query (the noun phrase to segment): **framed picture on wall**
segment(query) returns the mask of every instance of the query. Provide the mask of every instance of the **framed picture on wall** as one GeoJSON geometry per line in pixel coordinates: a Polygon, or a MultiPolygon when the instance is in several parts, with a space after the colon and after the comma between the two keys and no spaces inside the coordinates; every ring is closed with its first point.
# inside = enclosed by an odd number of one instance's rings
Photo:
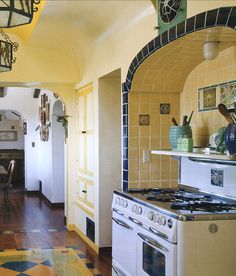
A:
{"type": "Polygon", "coordinates": [[[17,141],[17,131],[0,131],[0,141],[17,141]]]}
{"type": "Polygon", "coordinates": [[[217,108],[218,102],[218,96],[217,89],[217,85],[213,85],[215,86],[211,86],[198,89],[198,110],[201,111],[213,110],[217,108]]]}
{"type": "Polygon", "coordinates": [[[220,88],[220,102],[227,106],[227,108],[234,108],[234,102],[236,102],[236,81],[230,81],[232,82],[223,83],[219,84],[220,88]]]}

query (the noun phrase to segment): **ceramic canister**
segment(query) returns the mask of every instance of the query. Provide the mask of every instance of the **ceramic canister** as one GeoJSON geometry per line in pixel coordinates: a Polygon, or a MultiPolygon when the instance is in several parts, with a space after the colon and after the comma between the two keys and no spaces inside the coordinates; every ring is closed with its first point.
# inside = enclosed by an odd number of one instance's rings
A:
{"type": "Polygon", "coordinates": [[[236,125],[235,123],[231,123],[226,127],[224,135],[224,139],[226,148],[231,156],[236,154],[236,125]]]}
{"type": "Polygon", "coordinates": [[[170,128],[169,137],[169,141],[173,150],[176,150],[177,148],[177,142],[178,138],[183,137],[188,138],[192,138],[192,130],[190,126],[171,126],[170,128]]]}

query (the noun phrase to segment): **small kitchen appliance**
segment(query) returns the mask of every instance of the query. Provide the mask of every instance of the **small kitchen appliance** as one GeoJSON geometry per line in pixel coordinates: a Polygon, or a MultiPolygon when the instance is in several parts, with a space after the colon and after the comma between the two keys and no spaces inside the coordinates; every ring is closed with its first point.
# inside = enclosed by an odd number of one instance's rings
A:
{"type": "Polygon", "coordinates": [[[236,234],[236,161],[226,161],[203,160],[185,157],[181,157],[180,162],[179,187],[174,188],[138,189],[131,189],[126,192],[114,190],[112,206],[113,222],[112,263],[114,276],[191,276],[207,276],[211,275],[218,276],[226,275],[231,276],[236,276],[236,234]]]}

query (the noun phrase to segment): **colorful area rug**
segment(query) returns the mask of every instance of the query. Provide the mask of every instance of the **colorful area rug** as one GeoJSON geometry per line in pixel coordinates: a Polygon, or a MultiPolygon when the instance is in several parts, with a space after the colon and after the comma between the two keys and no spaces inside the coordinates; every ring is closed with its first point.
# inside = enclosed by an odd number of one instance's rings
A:
{"type": "Polygon", "coordinates": [[[16,250],[5,250],[2,252],[0,252],[0,275],[13,276],[50,276],[103,276],[99,272],[82,251],[75,247],[68,247],[64,248],[42,249],[16,250]]]}

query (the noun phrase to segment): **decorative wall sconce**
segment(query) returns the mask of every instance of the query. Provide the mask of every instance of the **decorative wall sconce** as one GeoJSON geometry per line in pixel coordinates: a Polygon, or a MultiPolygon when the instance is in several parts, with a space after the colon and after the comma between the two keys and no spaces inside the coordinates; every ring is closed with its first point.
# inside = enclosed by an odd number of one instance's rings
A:
{"type": "Polygon", "coordinates": [[[38,7],[34,7],[34,4],[39,4],[41,0],[0,0],[0,27],[5,28],[9,28],[13,27],[27,24],[31,23],[31,22],[33,18],[33,13],[38,11],[38,7]]]}
{"type": "Polygon", "coordinates": [[[0,29],[0,33],[4,38],[6,40],[0,40],[0,72],[12,71],[12,63],[15,63],[16,59],[17,58],[13,57],[13,52],[17,51],[19,44],[16,42],[12,42],[9,37],[3,30],[4,29],[0,29]]]}

